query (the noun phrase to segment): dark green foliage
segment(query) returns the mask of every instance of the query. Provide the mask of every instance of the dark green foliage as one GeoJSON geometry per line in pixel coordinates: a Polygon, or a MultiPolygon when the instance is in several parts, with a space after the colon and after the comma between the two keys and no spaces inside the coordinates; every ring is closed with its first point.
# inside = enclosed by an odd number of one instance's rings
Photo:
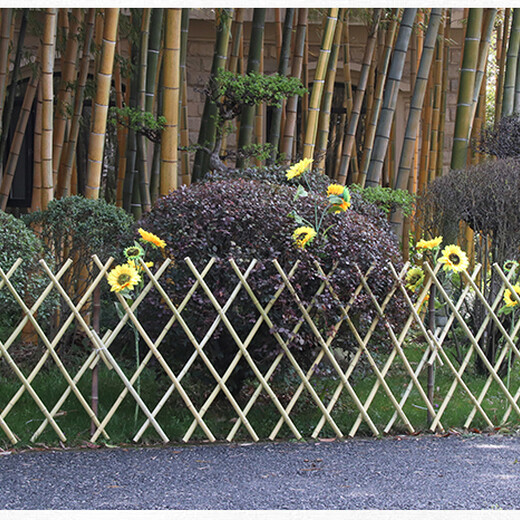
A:
{"type": "Polygon", "coordinates": [[[27,224],[40,229],[39,234],[42,239],[49,249],[55,252],[57,263],[61,264],[64,255],[78,257],[87,265],[91,262],[91,255],[96,254],[103,262],[111,256],[117,256],[120,252],[120,245],[123,237],[127,237],[133,223],[133,218],[121,209],[101,199],[89,199],[79,196],[71,196],[49,202],[47,210],[35,212],[24,217],[27,224]]]}
{"type": "MultiPolygon", "coordinates": [[[[44,250],[41,242],[33,232],[25,225],[23,221],[5,213],[0,210],[0,267],[6,274],[18,258],[22,258],[22,263],[11,277],[10,281],[19,295],[25,302],[30,307],[37,298],[49,281],[39,266],[38,260],[44,257],[44,250]]],[[[0,327],[15,326],[22,317],[24,313],[5,284],[0,290],[0,327]]],[[[40,307],[40,316],[45,316],[49,311],[51,303],[40,307]]],[[[6,339],[2,336],[1,341],[6,339]]]]}
{"type": "Polygon", "coordinates": [[[511,116],[503,117],[499,122],[496,128],[491,127],[484,130],[480,138],[477,148],[479,151],[500,158],[518,158],[520,155],[520,118],[517,114],[511,116]]]}
{"type": "Polygon", "coordinates": [[[162,130],[166,122],[166,117],[160,116],[156,119],[152,113],[128,106],[123,107],[125,108],[120,109],[116,107],[111,107],[110,109],[108,122],[113,125],[119,124],[131,129],[135,132],[143,135],[153,142],[160,142],[162,130]]]}
{"type": "Polygon", "coordinates": [[[352,185],[348,187],[352,193],[358,193],[367,202],[375,204],[379,208],[387,215],[398,209],[401,209],[405,217],[411,216],[414,207],[415,195],[405,190],[379,186],[362,188],[358,185],[352,185]]]}
{"type": "MultiPolygon", "coordinates": [[[[158,200],[154,208],[140,223],[141,227],[156,234],[166,241],[166,254],[175,260],[175,265],[165,276],[167,290],[177,306],[195,281],[183,259],[189,256],[200,271],[212,256],[218,261],[205,280],[222,306],[238,282],[228,261],[232,256],[244,271],[253,257],[260,261],[248,281],[265,307],[281,281],[271,260],[277,259],[287,273],[297,259],[301,263],[293,282],[302,300],[308,304],[318,289],[321,279],[313,261],[318,260],[326,274],[338,263],[331,282],[345,304],[360,281],[355,264],[364,272],[374,263],[376,267],[368,282],[381,302],[392,282],[389,260],[399,267],[401,261],[398,247],[385,219],[378,211],[370,215],[351,210],[341,214],[330,214],[325,217],[324,228],[331,226],[326,239],[319,235],[304,251],[296,247],[291,235],[298,225],[288,215],[293,209],[313,222],[316,202],[320,207],[328,204],[325,195],[315,193],[295,200],[295,187],[244,179],[230,179],[202,183],[182,188],[158,200]]],[[[199,289],[182,315],[200,342],[216,316],[215,310],[199,289]]],[[[227,314],[241,339],[246,338],[258,315],[248,295],[242,289],[227,314]]],[[[270,313],[276,329],[286,340],[301,315],[288,291],[284,291],[270,313]]],[[[221,323],[205,350],[212,358],[221,374],[238,349],[221,323]]],[[[325,291],[311,312],[325,338],[339,318],[340,312],[329,292],[325,291]]],[[[261,363],[269,361],[279,350],[269,328],[263,325],[248,351],[261,363]]],[[[182,364],[193,350],[177,323],[173,328],[175,337],[160,351],[173,363],[182,364]]],[[[171,314],[157,295],[149,299],[148,312],[141,314],[148,330],[154,328],[157,335],[171,314]]],[[[305,324],[297,335],[292,337],[290,347],[306,365],[311,361],[317,342],[305,324]]],[[[375,315],[368,296],[362,293],[356,300],[352,316],[363,331],[375,315]]],[[[336,344],[346,350],[354,348],[354,340],[344,322],[340,341],[336,344]]],[[[398,303],[388,310],[389,319],[399,319],[401,309],[398,303]]],[[[236,385],[240,382],[239,370],[234,373],[236,385]]],[[[264,175],[278,175],[273,169],[264,175]]],[[[251,169],[250,175],[259,174],[251,169]]]]}

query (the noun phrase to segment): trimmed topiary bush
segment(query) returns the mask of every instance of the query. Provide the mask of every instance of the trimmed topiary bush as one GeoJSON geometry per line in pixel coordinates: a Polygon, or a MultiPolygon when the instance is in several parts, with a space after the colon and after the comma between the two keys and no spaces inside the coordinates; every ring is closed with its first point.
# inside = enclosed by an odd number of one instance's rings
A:
{"type": "MultiPolygon", "coordinates": [[[[313,262],[318,261],[326,274],[337,263],[331,282],[343,302],[347,302],[360,281],[355,264],[365,273],[373,262],[376,267],[368,281],[380,302],[393,283],[388,261],[400,268],[401,257],[396,240],[381,212],[372,209],[372,215],[356,212],[356,201],[347,213],[325,215],[323,229],[331,226],[325,238],[321,234],[303,250],[297,247],[291,235],[298,225],[288,215],[293,210],[310,221],[314,219],[316,205],[327,205],[326,196],[315,193],[295,199],[295,187],[243,179],[212,181],[181,188],[158,200],[152,211],[143,218],[139,225],[161,237],[166,243],[165,253],[175,260],[175,265],[162,278],[173,301],[177,306],[196,280],[183,259],[189,256],[201,272],[211,257],[216,257],[216,264],[205,279],[220,304],[224,305],[238,281],[227,260],[233,257],[244,272],[252,258],[258,259],[258,265],[248,280],[264,307],[269,301],[282,281],[271,260],[276,259],[287,273],[298,259],[301,263],[292,282],[305,304],[309,304],[322,281],[313,262]]],[[[296,336],[290,334],[301,315],[289,292],[284,290],[270,313],[275,329],[286,339],[291,335],[290,347],[305,364],[313,358],[317,341],[305,324],[296,336]]],[[[182,315],[200,342],[216,317],[216,311],[199,289],[182,315]]],[[[259,315],[245,290],[241,290],[227,315],[243,342],[259,315]]],[[[205,349],[221,374],[226,369],[237,348],[222,323],[205,349]]],[[[311,311],[325,338],[342,314],[328,291],[324,291],[311,311]]],[[[270,329],[264,325],[248,350],[261,365],[280,351],[270,329]]],[[[181,365],[193,351],[179,325],[174,324],[174,339],[160,349],[163,355],[173,363],[181,365]]],[[[148,317],[145,310],[140,315],[156,336],[172,314],[156,294],[148,300],[148,317]]],[[[375,313],[367,295],[363,293],[357,298],[351,314],[362,330],[366,330],[375,313]]],[[[347,325],[343,323],[341,338],[334,343],[347,351],[356,345],[347,325]]],[[[386,314],[394,320],[401,316],[401,306],[397,302],[386,314]]],[[[234,382],[239,385],[241,380],[239,369],[234,382]]]]}
{"type": "MultiPolygon", "coordinates": [[[[38,262],[40,258],[44,257],[44,248],[38,237],[19,219],[0,210],[0,266],[6,274],[18,258],[22,258],[22,263],[9,279],[15,289],[29,308],[46,286],[49,280],[41,270],[38,262]]],[[[6,334],[23,318],[23,311],[5,284],[0,291],[0,329],[4,328],[6,334]]],[[[40,307],[38,316],[44,320],[39,320],[44,325],[52,306],[50,300],[40,307]]],[[[3,332],[0,339],[5,340],[3,332]]]]}

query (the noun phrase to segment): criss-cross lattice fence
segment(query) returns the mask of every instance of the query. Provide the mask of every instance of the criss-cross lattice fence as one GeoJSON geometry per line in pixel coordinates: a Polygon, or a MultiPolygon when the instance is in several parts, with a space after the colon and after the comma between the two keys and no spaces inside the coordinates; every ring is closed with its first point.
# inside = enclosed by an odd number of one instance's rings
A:
{"type": "Polygon", "coordinates": [[[495,282],[491,297],[487,294],[480,265],[471,273],[462,272],[456,284],[449,284],[442,270],[425,265],[426,281],[417,295],[404,288],[408,264],[398,271],[390,264],[393,280],[384,295],[373,288],[378,273],[358,269],[359,285],[344,302],[331,280],[335,265],[327,273],[316,263],[317,282],[312,294],[302,294],[301,284],[293,282],[300,267],[298,262],[286,270],[275,260],[270,292],[260,294],[252,278],[261,275],[266,266],[254,260],[248,264],[231,259],[226,267],[212,260],[201,270],[188,258],[184,259],[192,281],[182,298],[172,296],[171,262],[167,260],[153,272],[142,263],[143,288],[134,301],[107,291],[106,277],[113,260],[103,263],[94,256],[97,274],[83,295],[68,294],[65,278],[72,263],[69,259],[55,274],[43,260],[39,262],[48,282],[46,288],[30,302],[12,282],[21,262],[17,261],[6,273],[0,269],[0,290],[19,305],[21,318],[3,316],[0,340],[0,434],[11,443],[26,440],[89,438],[91,442],[125,435],[137,442],[147,439],[167,441],[261,439],[353,436],[361,432],[377,435],[396,431],[445,430],[453,427],[494,428],[520,421],[517,336],[520,324],[513,313],[502,313],[505,290],[511,291],[511,301],[520,303],[511,280],[512,275],[493,265],[495,282]],[[86,311],[96,287],[104,290],[101,332],[96,332],[86,311]],[[214,294],[210,282],[224,268],[234,280],[226,294],[214,294]],[[100,373],[99,383],[100,405],[96,414],[91,399],[91,373],[96,366],[100,373]],[[58,318],[51,319],[41,310],[49,297],[62,301],[58,318]],[[37,346],[21,345],[20,336],[28,326],[38,335],[37,346]],[[362,299],[371,311],[360,316],[357,305],[362,299]],[[428,301],[430,293],[436,296],[436,320],[428,301]],[[75,329],[75,348],[63,343],[75,329]],[[121,312],[116,313],[110,299],[117,303],[121,312]],[[399,319],[389,309],[400,308],[399,319]],[[331,312],[323,314],[325,300],[331,312]]]}

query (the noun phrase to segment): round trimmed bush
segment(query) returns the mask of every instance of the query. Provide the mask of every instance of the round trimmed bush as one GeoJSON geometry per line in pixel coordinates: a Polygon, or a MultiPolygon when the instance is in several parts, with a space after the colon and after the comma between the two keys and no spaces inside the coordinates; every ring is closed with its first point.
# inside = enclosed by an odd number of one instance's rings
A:
{"type": "MultiPolygon", "coordinates": [[[[298,226],[288,214],[293,210],[313,223],[317,204],[319,216],[327,203],[325,195],[313,193],[295,200],[296,189],[291,186],[238,178],[227,180],[217,180],[183,187],[158,200],[151,212],[140,221],[139,226],[156,234],[166,241],[165,253],[176,262],[163,277],[163,284],[175,305],[179,304],[196,280],[183,259],[190,257],[200,273],[212,256],[216,258],[216,264],[204,279],[220,304],[224,306],[238,281],[228,261],[233,257],[244,273],[252,258],[259,262],[247,280],[265,308],[282,281],[272,261],[276,258],[287,274],[296,261],[301,262],[291,281],[305,305],[310,303],[323,281],[314,263],[318,262],[326,274],[335,268],[330,280],[339,297],[346,304],[360,282],[356,263],[364,274],[373,263],[374,267],[368,281],[377,298],[382,301],[393,282],[389,260],[399,269],[402,261],[396,240],[384,216],[364,203],[364,215],[356,210],[356,201],[346,213],[325,215],[322,229],[330,228],[325,238],[321,233],[303,250],[296,246],[291,234],[298,226]]],[[[286,339],[291,338],[290,347],[305,363],[311,359],[318,342],[305,323],[296,336],[291,332],[302,315],[288,289],[284,290],[269,314],[275,329],[286,339]]],[[[182,314],[197,339],[201,341],[218,314],[199,288],[182,314]]],[[[243,287],[226,314],[243,342],[260,315],[243,287]]],[[[205,349],[221,373],[226,369],[238,348],[221,322],[218,329],[205,349]]],[[[341,316],[340,308],[326,289],[315,303],[311,313],[325,339],[341,316]]],[[[268,361],[280,351],[271,330],[264,323],[248,350],[259,363],[268,361]]],[[[140,314],[157,336],[172,313],[157,295],[149,298],[148,313],[140,314]]],[[[376,314],[368,295],[361,291],[350,314],[360,328],[365,330],[376,314]]],[[[186,336],[176,323],[173,329],[175,339],[160,350],[164,356],[181,363],[193,352],[193,347],[181,348],[186,336]]],[[[344,322],[340,334],[333,344],[347,350],[357,345],[344,322]]],[[[387,311],[388,318],[399,319],[403,307],[396,301],[387,311]]]]}
{"type": "MultiPolygon", "coordinates": [[[[16,291],[29,307],[37,298],[47,284],[49,280],[41,270],[38,261],[45,256],[41,240],[19,219],[0,210],[0,267],[6,274],[18,258],[22,258],[22,263],[9,279],[16,291]]],[[[7,332],[20,321],[24,313],[5,283],[0,292],[0,327],[4,327],[7,332]]],[[[39,317],[45,317],[52,305],[44,303],[39,309],[39,317]]]]}

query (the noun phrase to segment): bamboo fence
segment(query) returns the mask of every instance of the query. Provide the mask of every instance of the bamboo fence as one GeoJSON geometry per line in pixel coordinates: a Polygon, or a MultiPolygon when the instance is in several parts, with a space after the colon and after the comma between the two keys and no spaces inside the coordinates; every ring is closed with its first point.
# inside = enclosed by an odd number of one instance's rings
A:
{"type": "Polygon", "coordinates": [[[89,441],[110,440],[112,426],[125,401],[137,407],[139,414],[131,433],[134,443],[149,437],[162,442],[200,440],[253,440],[287,438],[351,437],[360,434],[415,433],[419,431],[443,432],[455,427],[489,429],[517,426],[520,420],[520,382],[514,373],[518,371],[520,321],[500,312],[508,289],[514,302],[520,303],[520,298],[513,287],[514,271],[505,272],[497,265],[492,266],[498,287],[491,302],[486,300],[480,287],[481,267],[478,263],[472,272],[461,272],[459,288],[448,286],[441,267],[425,263],[426,281],[417,295],[404,287],[409,264],[388,267],[394,280],[387,294],[376,298],[373,287],[376,274],[372,266],[365,272],[356,266],[359,283],[347,302],[341,300],[331,280],[335,267],[326,273],[317,262],[315,268],[321,282],[313,298],[303,294],[293,280],[300,267],[297,261],[289,270],[272,260],[278,277],[269,294],[258,294],[249,280],[263,268],[256,260],[218,265],[213,258],[201,271],[189,257],[184,261],[192,276],[192,285],[180,302],[172,301],[167,290],[172,262],[168,259],[152,271],[142,262],[143,289],[130,304],[120,293],[108,293],[106,277],[114,260],[103,263],[94,255],[95,277],[82,295],[68,294],[66,280],[73,261],[69,259],[55,273],[43,259],[39,266],[48,283],[40,294],[32,295],[31,304],[16,290],[14,280],[22,262],[19,258],[8,271],[0,270],[0,297],[11,296],[20,308],[20,319],[0,336],[0,381],[14,388],[10,395],[0,392],[0,441],[15,444],[28,433],[14,430],[14,417],[33,404],[36,414],[26,424],[31,442],[57,437],[62,443],[87,434],[62,425],[66,414],[82,415],[93,425],[89,441]],[[120,394],[105,395],[101,379],[99,392],[106,404],[94,407],[82,382],[98,364],[120,381],[120,394]],[[140,306],[145,307],[151,295],[160,298],[170,320],[154,339],[140,319],[140,306]],[[211,304],[215,314],[203,337],[197,337],[188,324],[187,312],[192,298],[211,304]],[[95,290],[102,290],[123,309],[116,319],[106,306],[101,309],[101,332],[92,324],[85,312],[95,290]],[[175,324],[177,339],[180,331],[191,351],[180,369],[169,364],[164,355],[164,345],[175,324]],[[217,360],[208,345],[223,327],[235,350],[227,367],[217,369],[217,360]],[[75,326],[84,339],[81,360],[73,363],[63,354],[65,333],[75,326]],[[20,333],[29,323],[39,337],[32,363],[18,357],[20,333]],[[132,365],[115,345],[131,326],[143,349],[132,365]],[[292,304],[295,320],[291,330],[281,327],[272,311],[283,292],[292,304]],[[239,295],[256,308],[256,318],[245,337],[240,315],[232,311],[239,295]],[[271,359],[267,365],[249,350],[261,329],[269,329],[271,359]],[[65,303],[58,326],[49,327],[41,307],[53,296],[65,303]],[[213,294],[210,281],[223,268],[235,277],[228,295],[213,294]],[[324,327],[319,302],[320,295],[328,293],[336,307],[337,322],[324,327]],[[52,367],[64,385],[53,399],[38,388],[52,367]],[[302,357],[294,346],[294,337],[303,329],[311,333],[315,341],[309,356],[302,357]],[[232,390],[229,382],[240,364],[247,366],[250,374],[245,393],[232,390]],[[443,308],[443,319],[430,329],[426,301],[433,292],[443,308]],[[356,301],[371,301],[374,318],[364,325],[356,316],[356,301]],[[444,383],[429,400],[426,387],[428,367],[432,367],[444,383]],[[404,318],[396,324],[386,313],[397,297],[405,309],[404,318]],[[160,382],[155,391],[146,393],[138,383],[147,372],[160,382]],[[497,338],[494,358],[488,356],[484,345],[492,325],[497,338]],[[171,417],[183,417],[183,435],[170,433],[171,417]],[[476,304],[485,309],[484,318],[476,325],[469,317],[476,304]],[[218,415],[224,402],[231,410],[223,428],[218,415]],[[463,409],[464,424],[454,424],[452,408],[463,409]],[[353,345],[348,352],[340,348],[347,336],[353,345]],[[208,375],[195,386],[202,367],[208,375]]]}

